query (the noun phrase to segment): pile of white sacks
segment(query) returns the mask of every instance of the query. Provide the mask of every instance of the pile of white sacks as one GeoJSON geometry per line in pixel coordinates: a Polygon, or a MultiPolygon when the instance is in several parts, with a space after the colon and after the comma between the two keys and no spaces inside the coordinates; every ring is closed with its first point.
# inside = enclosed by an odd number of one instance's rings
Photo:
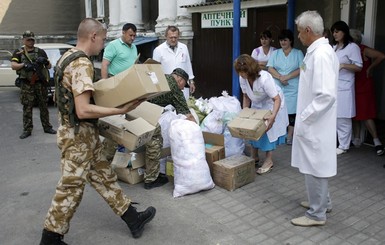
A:
{"type": "MultiPolygon", "coordinates": [[[[189,101],[190,110],[199,125],[185,119],[184,115],[177,115],[172,105],[167,106],[159,121],[162,130],[163,144],[163,148],[171,147],[171,152],[174,165],[174,187],[173,196],[178,197],[198,192],[204,190],[212,189],[214,186],[205,157],[205,146],[202,131],[224,135],[225,143],[225,151],[226,157],[243,153],[245,145],[243,140],[238,138],[232,137],[227,127],[227,123],[237,116],[241,109],[240,103],[236,97],[230,96],[224,91],[220,97],[213,97],[209,99],[196,99],[190,98],[189,101]]],[[[165,158],[161,162],[161,172],[165,172],[165,158]]]]}

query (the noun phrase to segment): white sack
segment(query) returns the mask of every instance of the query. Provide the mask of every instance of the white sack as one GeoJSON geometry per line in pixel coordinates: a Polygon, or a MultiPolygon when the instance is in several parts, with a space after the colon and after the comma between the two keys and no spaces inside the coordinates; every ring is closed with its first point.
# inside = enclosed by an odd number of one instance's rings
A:
{"type": "Polygon", "coordinates": [[[215,186],[212,180],[207,162],[205,156],[205,147],[202,132],[199,126],[195,123],[187,120],[178,119],[172,121],[169,131],[171,149],[171,153],[174,165],[174,187],[173,196],[178,197],[198,192],[203,190],[207,190],[211,189],[215,186]]]}
{"type": "Polygon", "coordinates": [[[223,120],[222,120],[224,112],[215,110],[206,116],[202,122],[200,128],[201,126],[202,131],[207,132],[218,134],[222,134],[225,126],[223,120]]]}
{"type": "Polygon", "coordinates": [[[241,110],[241,106],[239,101],[236,97],[232,96],[229,96],[226,91],[222,91],[222,96],[218,97],[213,97],[209,99],[210,107],[212,107],[214,111],[215,110],[222,111],[222,112],[239,113],[241,110]]]}
{"type": "Polygon", "coordinates": [[[164,112],[159,119],[158,122],[161,128],[161,132],[163,139],[163,148],[170,147],[169,136],[169,130],[171,121],[172,121],[179,118],[175,111],[171,110],[168,110],[164,112]]]}
{"type": "Polygon", "coordinates": [[[227,126],[226,126],[223,135],[224,133],[225,149],[225,156],[226,158],[234,155],[238,155],[243,154],[245,148],[245,144],[243,139],[237,138],[232,136],[227,126]]]}

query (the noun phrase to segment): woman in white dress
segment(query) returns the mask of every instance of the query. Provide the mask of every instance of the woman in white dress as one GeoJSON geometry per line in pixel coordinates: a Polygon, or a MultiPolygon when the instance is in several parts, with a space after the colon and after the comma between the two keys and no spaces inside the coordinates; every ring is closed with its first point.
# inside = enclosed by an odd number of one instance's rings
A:
{"type": "Polygon", "coordinates": [[[250,107],[256,109],[262,109],[269,110],[272,112],[271,116],[265,118],[267,125],[267,132],[257,141],[250,141],[250,144],[256,149],[260,149],[266,152],[266,157],[262,166],[257,170],[257,174],[262,174],[270,172],[273,167],[272,153],[278,145],[285,144],[286,134],[286,130],[288,123],[287,112],[282,91],[276,84],[270,73],[261,69],[256,60],[246,53],[238,57],[234,62],[235,71],[239,74],[240,85],[243,95],[242,108],[250,107]]]}
{"type": "Polygon", "coordinates": [[[352,118],[356,115],[355,96],[355,72],[361,71],[362,67],[362,59],[360,49],[357,44],[354,43],[350,33],[349,27],[344,21],[337,21],[332,25],[331,30],[334,39],[332,44],[340,63],[339,79],[338,83],[337,100],[337,136],[339,144],[335,154],[339,155],[345,153],[349,150],[352,134],[352,118]]]}
{"type": "Polygon", "coordinates": [[[268,70],[266,66],[269,59],[272,53],[276,48],[271,46],[272,39],[272,35],[270,31],[268,30],[264,30],[260,35],[260,43],[262,45],[258,47],[253,50],[251,56],[252,57],[257,61],[261,69],[266,70],[268,70]]]}

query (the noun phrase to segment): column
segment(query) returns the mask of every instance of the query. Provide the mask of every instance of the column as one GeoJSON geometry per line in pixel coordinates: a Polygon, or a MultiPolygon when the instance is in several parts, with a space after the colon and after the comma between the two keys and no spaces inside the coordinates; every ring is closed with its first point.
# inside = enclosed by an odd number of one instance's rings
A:
{"type": "Polygon", "coordinates": [[[107,36],[113,38],[119,37],[121,35],[120,16],[120,0],[109,0],[109,24],[107,36]]]}
{"type": "Polygon", "coordinates": [[[159,14],[157,19],[157,23],[155,27],[155,32],[161,36],[164,36],[164,32],[167,26],[176,24],[175,22],[177,14],[177,0],[159,0],[159,14]]]}
{"type": "Polygon", "coordinates": [[[181,36],[187,37],[191,37],[193,36],[192,25],[192,19],[191,15],[188,11],[187,8],[181,8],[180,6],[188,5],[193,4],[191,1],[187,4],[185,0],[177,0],[177,6],[178,6],[177,10],[176,27],[177,25],[181,32],[181,36]]]}
{"type": "Polygon", "coordinates": [[[120,23],[122,26],[126,23],[131,23],[135,24],[138,30],[138,32],[142,32],[144,31],[144,27],[142,19],[142,4],[141,0],[129,0],[131,1],[124,0],[120,0],[120,23]]]}

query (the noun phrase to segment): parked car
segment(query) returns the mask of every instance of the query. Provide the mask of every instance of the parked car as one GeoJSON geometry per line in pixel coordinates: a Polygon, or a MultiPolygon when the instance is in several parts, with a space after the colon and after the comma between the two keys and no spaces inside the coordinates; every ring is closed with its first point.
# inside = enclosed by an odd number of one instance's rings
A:
{"type": "MultiPolygon", "coordinates": [[[[39,43],[34,45],[42,49],[46,52],[49,59],[52,65],[51,69],[49,69],[50,79],[48,89],[48,97],[49,101],[52,101],[54,89],[54,78],[53,80],[54,72],[54,68],[58,60],[68,49],[73,48],[73,46],[68,44],[60,43],[39,43]]],[[[15,71],[11,69],[11,62],[12,52],[5,50],[0,50],[0,86],[15,86],[15,80],[17,76],[15,71]]]]}
{"type": "Polygon", "coordinates": [[[12,54],[10,51],[4,50],[0,50],[0,86],[4,87],[5,86],[9,87],[11,86],[15,86],[15,80],[17,76],[15,71],[11,69],[11,60],[12,54]]]}
{"type": "Polygon", "coordinates": [[[55,89],[54,78],[54,67],[55,67],[58,60],[67,50],[73,48],[74,46],[68,44],[60,43],[39,43],[34,45],[44,50],[47,54],[48,58],[50,61],[52,65],[51,69],[49,69],[50,79],[48,89],[48,96],[49,102],[52,102],[53,98],[53,94],[55,89]]]}

